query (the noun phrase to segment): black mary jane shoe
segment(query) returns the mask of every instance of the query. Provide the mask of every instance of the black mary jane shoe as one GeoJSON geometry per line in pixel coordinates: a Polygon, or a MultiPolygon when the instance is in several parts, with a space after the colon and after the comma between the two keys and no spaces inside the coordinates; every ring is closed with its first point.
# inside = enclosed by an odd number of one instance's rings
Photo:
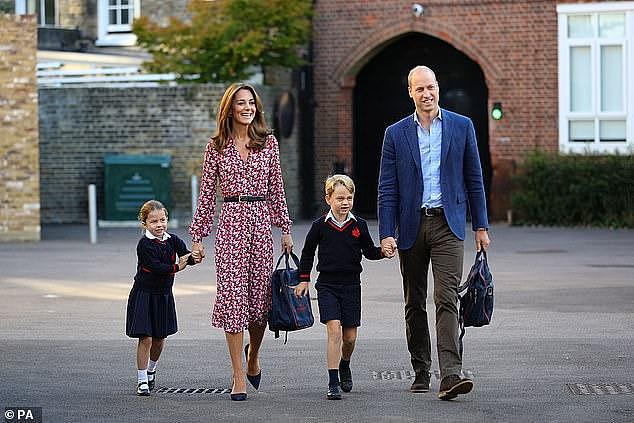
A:
{"type": "MultiPolygon", "coordinates": [[[[247,379],[252,386],[257,390],[259,388],[261,380],[262,371],[260,369],[260,372],[256,375],[252,375],[246,374],[247,379]]],[[[246,344],[244,349],[245,357],[245,358],[248,363],[248,358],[249,344],[246,344]]]]}

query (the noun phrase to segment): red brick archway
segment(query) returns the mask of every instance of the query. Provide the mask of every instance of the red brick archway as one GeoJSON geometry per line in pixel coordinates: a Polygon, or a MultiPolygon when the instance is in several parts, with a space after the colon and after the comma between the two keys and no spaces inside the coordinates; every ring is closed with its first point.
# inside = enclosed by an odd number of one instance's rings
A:
{"type": "Polygon", "coordinates": [[[458,29],[437,20],[430,19],[425,21],[401,22],[396,25],[391,23],[374,32],[364,41],[358,44],[347,53],[335,68],[334,78],[342,88],[348,88],[354,86],[354,79],[359,70],[379,51],[394,39],[411,32],[416,32],[430,35],[445,41],[464,53],[480,65],[484,72],[487,85],[491,87],[497,86],[496,81],[501,72],[493,62],[469,40],[461,36],[463,32],[458,29]]]}
{"type": "MultiPolygon", "coordinates": [[[[397,25],[387,25],[351,49],[334,68],[333,77],[339,88],[337,96],[337,142],[336,155],[339,163],[344,171],[355,174],[353,155],[354,144],[350,141],[354,139],[353,127],[354,89],[358,74],[370,60],[385,48],[403,36],[414,33],[424,34],[437,38],[450,44],[478,64],[481,68],[484,75],[486,85],[490,87],[489,98],[496,98],[495,89],[500,71],[490,59],[471,42],[453,34],[460,34],[457,29],[438,21],[427,20],[424,24],[420,21],[412,22],[403,22],[397,25]]],[[[490,121],[487,144],[489,148],[492,169],[496,167],[495,143],[491,134],[496,124],[490,121]]]]}
{"type": "MultiPolygon", "coordinates": [[[[353,90],[357,73],[372,57],[397,38],[412,32],[416,32],[430,35],[445,41],[464,53],[480,65],[485,76],[486,83],[489,88],[490,99],[496,97],[497,78],[502,73],[490,59],[471,42],[462,36],[463,32],[438,20],[429,19],[424,21],[402,22],[396,25],[392,23],[384,26],[342,56],[343,58],[335,68],[333,78],[338,84],[340,89],[337,108],[338,138],[337,156],[346,170],[352,170],[352,146],[350,142],[353,136],[353,122],[352,118],[353,96],[353,90]]],[[[495,145],[492,141],[490,145],[492,160],[495,161],[495,145]]]]}

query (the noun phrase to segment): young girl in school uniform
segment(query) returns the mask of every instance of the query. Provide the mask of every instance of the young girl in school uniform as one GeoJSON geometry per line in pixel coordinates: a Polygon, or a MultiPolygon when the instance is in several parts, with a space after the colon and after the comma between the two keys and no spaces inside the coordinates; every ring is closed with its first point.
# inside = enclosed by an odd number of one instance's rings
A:
{"type": "Polygon", "coordinates": [[[153,200],[145,202],[139,211],[139,220],[145,231],[137,246],[137,270],[127,304],[126,335],[139,340],[136,354],[138,374],[137,395],[148,396],[155,385],[155,375],[157,363],[165,344],[165,338],[177,332],[177,319],[172,288],[174,280],[174,274],[195,262],[184,242],[174,234],[167,233],[168,212],[160,201],[153,200]]]}

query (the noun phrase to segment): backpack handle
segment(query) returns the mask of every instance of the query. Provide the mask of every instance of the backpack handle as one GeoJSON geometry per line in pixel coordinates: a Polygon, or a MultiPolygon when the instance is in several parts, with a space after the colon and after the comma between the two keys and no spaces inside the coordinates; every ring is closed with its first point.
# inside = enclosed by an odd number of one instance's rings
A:
{"type": "MultiPolygon", "coordinates": [[[[279,258],[275,267],[276,270],[279,266],[283,257],[285,260],[286,269],[290,269],[289,258],[289,254],[285,251],[279,258]]],[[[297,269],[299,269],[299,260],[295,253],[291,252],[290,255],[297,269]]]]}
{"type": "Polygon", "coordinates": [[[483,248],[481,248],[481,250],[477,252],[476,257],[476,262],[481,260],[488,261],[487,254],[486,250],[483,248]]]}
{"type": "MultiPolygon", "coordinates": [[[[481,250],[476,252],[476,255],[474,261],[474,265],[479,263],[483,261],[488,264],[488,260],[486,250],[482,248],[481,250]]],[[[464,291],[468,288],[470,282],[468,278],[461,284],[460,283],[457,289],[457,292],[460,293],[464,291]]]]}

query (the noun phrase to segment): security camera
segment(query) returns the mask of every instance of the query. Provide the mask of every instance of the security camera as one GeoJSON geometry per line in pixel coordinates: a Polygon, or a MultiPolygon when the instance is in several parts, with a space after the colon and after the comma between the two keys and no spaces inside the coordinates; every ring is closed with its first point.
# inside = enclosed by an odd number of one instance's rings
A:
{"type": "Polygon", "coordinates": [[[415,17],[417,17],[417,18],[422,16],[424,12],[424,8],[421,4],[417,3],[413,3],[415,4],[412,4],[412,11],[415,17]]]}

